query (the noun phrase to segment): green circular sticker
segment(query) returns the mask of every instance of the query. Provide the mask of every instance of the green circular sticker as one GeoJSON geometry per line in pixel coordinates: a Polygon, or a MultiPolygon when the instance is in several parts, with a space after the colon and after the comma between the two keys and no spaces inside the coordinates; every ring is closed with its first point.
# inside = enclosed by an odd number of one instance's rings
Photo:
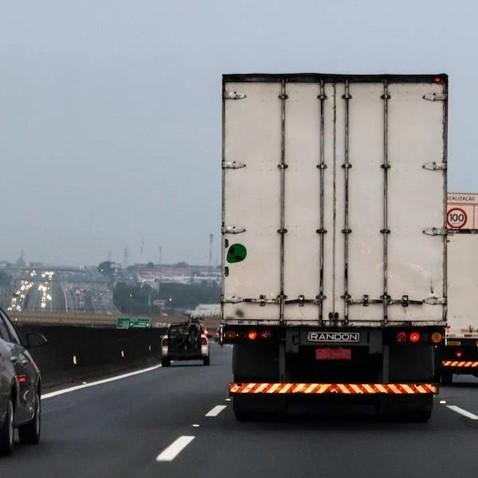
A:
{"type": "Polygon", "coordinates": [[[247,250],[245,246],[239,243],[236,243],[231,245],[228,250],[227,257],[227,262],[231,263],[235,263],[243,261],[246,258],[247,254],[247,250]]]}

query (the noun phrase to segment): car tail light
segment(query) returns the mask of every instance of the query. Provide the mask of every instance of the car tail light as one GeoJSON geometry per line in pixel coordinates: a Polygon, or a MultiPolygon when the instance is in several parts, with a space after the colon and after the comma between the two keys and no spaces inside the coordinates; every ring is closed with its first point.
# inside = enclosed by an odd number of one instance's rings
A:
{"type": "Polygon", "coordinates": [[[166,337],[162,339],[162,346],[168,346],[168,338],[166,337]]]}
{"type": "Polygon", "coordinates": [[[405,343],[407,340],[407,336],[406,332],[402,331],[401,331],[396,334],[396,342],[399,343],[405,343]]]}
{"type": "Polygon", "coordinates": [[[463,351],[461,350],[457,350],[455,353],[456,358],[461,358],[463,355],[463,351]]]}
{"type": "Polygon", "coordinates": [[[410,333],[409,337],[409,341],[412,343],[417,343],[420,341],[421,337],[421,336],[420,332],[416,331],[414,331],[410,333]]]}
{"type": "Polygon", "coordinates": [[[434,76],[432,82],[438,84],[442,84],[443,82],[443,78],[440,76],[434,76]]]}
{"type": "Polygon", "coordinates": [[[18,382],[19,384],[23,384],[27,382],[27,378],[26,374],[21,374],[17,375],[18,382]]]}
{"type": "Polygon", "coordinates": [[[206,336],[201,336],[201,345],[207,345],[207,340],[206,336]]]}
{"type": "Polygon", "coordinates": [[[266,329],[267,330],[264,330],[260,331],[260,338],[264,340],[268,340],[270,339],[272,335],[271,331],[266,329]]]}
{"type": "Polygon", "coordinates": [[[249,330],[247,334],[247,338],[251,341],[255,341],[257,339],[258,335],[257,331],[255,330],[249,330]]]}

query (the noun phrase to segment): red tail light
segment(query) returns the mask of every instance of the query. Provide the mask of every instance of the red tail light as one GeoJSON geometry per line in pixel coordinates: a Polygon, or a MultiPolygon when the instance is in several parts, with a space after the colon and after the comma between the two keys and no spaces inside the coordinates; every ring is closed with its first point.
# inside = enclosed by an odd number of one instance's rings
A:
{"type": "Polygon", "coordinates": [[[463,352],[461,350],[457,350],[455,353],[455,355],[457,358],[461,358],[463,356],[463,352]]]}
{"type": "Polygon", "coordinates": [[[271,331],[266,329],[267,330],[262,330],[260,333],[260,338],[264,340],[266,340],[270,339],[272,335],[271,331]]]}
{"type": "Polygon", "coordinates": [[[414,331],[410,333],[409,337],[409,341],[412,343],[417,343],[419,342],[421,338],[421,334],[417,331],[414,331]]]}
{"type": "Polygon", "coordinates": [[[255,341],[257,339],[258,335],[257,331],[255,330],[249,330],[247,334],[247,338],[252,341],[255,341]]]}
{"type": "Polygon", "coordinates": [[[19,385],[20,384],[24,384],[25,382],[26,384],[27,378],[26,374],[19,374],[17,377],[19,385]]]}
{"type": "Polygon", "coordinates": [[[443,78],[440,76],[435,76],[432,81],[437,84],[442,84],[443,82],[443,78]]]}
{"type": "Polygon", "coordinates": [[[232,330],[228,330],[224,335],[225,340],[235,341],[238,337],[238,333],[236,331],[232,330]]]}
{"type": "Polygon", "coordinates": [[[399,343],[405,343],[407,340],[407,336],[406,332],[402,331],[401,331],[396,334],[396,342],[399,343]]]}

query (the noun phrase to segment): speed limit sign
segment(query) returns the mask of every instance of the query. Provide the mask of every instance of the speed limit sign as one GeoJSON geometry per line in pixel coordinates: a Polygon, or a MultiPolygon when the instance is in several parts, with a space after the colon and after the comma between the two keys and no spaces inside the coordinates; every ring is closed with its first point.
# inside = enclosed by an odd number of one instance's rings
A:
{"type": "Polygon", "coordinates": [[[447,222],[449,227],[453,229],[460,229],[466,224],[467,220],[467,215],[463,208],[455,207],[448,210],[447,217],[447,222]]]}

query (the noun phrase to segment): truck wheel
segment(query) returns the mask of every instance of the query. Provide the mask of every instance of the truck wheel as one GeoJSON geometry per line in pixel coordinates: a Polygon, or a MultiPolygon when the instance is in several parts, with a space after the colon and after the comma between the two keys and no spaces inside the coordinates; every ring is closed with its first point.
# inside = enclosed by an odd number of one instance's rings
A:
{"type": "Polygon", "coordinates": [[[166,358],[162,358],[161,361],[162,368],[163,367],[169,367],[171,366],[171,362],[170,359],[166,358]]]}
{"type": "Polygon", "coordinates": [[[453,382],[453,373],[449,371],[442,371],[441,374],[441,380],[440,380],[443,385],[451,385],[453,382]]]}
{"type": "Polygon", "coordinates": [[[35,398],[35,402],[34,409],[35,409],[34,416],[31,422],[26,424],[19,427],[19,439],[22,444],[38,444],[40,440],[41,428],[41,399],[39,394],[37,393],[35,398]]]}
{"type": "Polygon", "coordinates": [[[254,397],[234,396],[232,400],[233,404],[233,410],[235,417],[238,421],[250,421],[257,418],[257,411],[255,411],[254,402],[254,397]]]}
{"type": "Polygon", "coordinates": [[[405,422],[426,422],[430,419],[433,408],[433,396],[414,397],[381,397],[380,404],[380,414],[383,418],[405,422]]]}
{"type": "Polygon", "coordinates": [[[282,419],[286,417],[287,413],[287,397],[271,397],[242,396],[238,395],[233,397],[233,409],[235,417],[239,421],[282,419]]]}
{"type": "Polygon", "coordinates": [[[210,357],[208,356],[206,357],[204,357],[203,362],[203,363],[205,366],[209,366],[210,364],[210,357]]]}
{"type": "Polygon", "coordinates": [[[7,405],[7,411],[4,422],[0,429],[0,454],[6,455],[10,455],[12,453],[14,444],[14,412],[12,400],[10,399],[7,405]]]}

